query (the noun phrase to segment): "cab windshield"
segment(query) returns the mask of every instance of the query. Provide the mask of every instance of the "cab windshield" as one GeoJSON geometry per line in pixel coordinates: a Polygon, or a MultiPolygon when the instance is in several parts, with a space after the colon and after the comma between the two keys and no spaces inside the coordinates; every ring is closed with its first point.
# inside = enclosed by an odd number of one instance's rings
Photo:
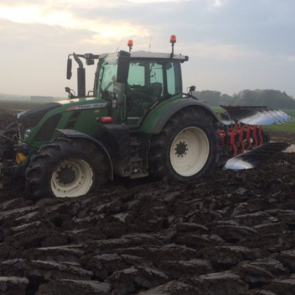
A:
{"type": "Polygon", "coordinates": [[[116,83],[117,77],[117,67],[118,69],[117,60],[118,62],[117,56],[111,55],[112,56],[108,56],[104,59],[102,61],[98,69],[98,73],[96,73],[97,77],[97,81],[96,86],[95,93],[97,97],[103,99],[107,99],[110,95],[112,93],[119,95],[121,91],[122,84],[117,82],[116,83]]]}

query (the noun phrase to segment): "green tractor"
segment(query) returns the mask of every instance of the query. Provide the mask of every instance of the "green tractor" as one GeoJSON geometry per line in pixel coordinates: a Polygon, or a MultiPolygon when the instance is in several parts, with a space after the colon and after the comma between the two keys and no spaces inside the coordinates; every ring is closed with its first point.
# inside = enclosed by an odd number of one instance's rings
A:
{"type": "Polygon", "coordinates": [[[52,102],[18,114],[16,122],[7,127],[2,134],[0,153],[2,164],[1,175],[9,177],[24,177],[29,196],[35,200],[45,197],[78,197],[100,187],[105,181],[113,180],[114,175],[131,178],[139,178],[149,176],[157,178],[186,182],[196,179],[212,170],[219,158],[236,156],[237,150],[242,154],[249,145],[261,146],[269,142],[268,136],[260,129],[231,127],[233,123],[240,124],[243,120],[241,113],[249,112],[256,118],[258,112],[262,117],[266,109],[260,110],[254,109],[238,110],[239,121],[232,117],[228,120],[218,118],[212,109],[192,95],[193,86],[187,94],[183,93],[181,66],[189,57],[174,53],[175,36],[171,39],[172,53],[131,52],[131,45],[129,51],[96,55],[92,54],[72,54],[68,56],[67,76],[70,80],[72,73],[72,57],[77,63],[77,94],[66,86],[70,100],[52,102]],[[92,90],[86,93],[84,64],[93,65],[97,60],[97,66],[92,90]]]}

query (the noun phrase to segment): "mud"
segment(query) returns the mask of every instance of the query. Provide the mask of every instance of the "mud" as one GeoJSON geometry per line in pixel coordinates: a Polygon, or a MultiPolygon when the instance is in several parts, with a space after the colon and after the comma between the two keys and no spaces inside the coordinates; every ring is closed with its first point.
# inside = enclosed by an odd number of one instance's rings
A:
{"type": "MultiPolygon", "coordinates": [[[[295,293],[295,153],[280,153],[254,170],[240,171],[223,171],[218,168],[208,176],[186,185],[174,183],[151,182],[147,180],[131,181],[117,180],[100,192],[69,200],[46,199],[33,203],[26,194],[22,183],[7,184],[0,193],[0,294],[27,295],[75,294],[124,295],[130,294],[145,295],[250,295],[254,294],[269,295],[290,295],[295,293]]],[[[278,133],[272,135],[275,140],[295,143],[295,134],[282,134],[278,133]]]]}

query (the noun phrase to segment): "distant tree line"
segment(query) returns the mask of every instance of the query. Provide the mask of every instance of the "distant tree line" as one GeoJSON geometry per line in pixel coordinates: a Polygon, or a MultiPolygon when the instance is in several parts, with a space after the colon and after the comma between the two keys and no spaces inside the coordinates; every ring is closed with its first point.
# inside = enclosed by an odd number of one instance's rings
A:
{"type": "Polygon", "coordinates": [[[231,96],[217,91],[206,90],[204,91],[195,91],[194,94],[196,96],[201,100],[206,102],[209,106],[230,105],[267,106],[274,108],[286,109],[291,108],[295,109],[295,99],[283,92],[276,90],[243,90],[236,94],[236,93],[231,96]]]}

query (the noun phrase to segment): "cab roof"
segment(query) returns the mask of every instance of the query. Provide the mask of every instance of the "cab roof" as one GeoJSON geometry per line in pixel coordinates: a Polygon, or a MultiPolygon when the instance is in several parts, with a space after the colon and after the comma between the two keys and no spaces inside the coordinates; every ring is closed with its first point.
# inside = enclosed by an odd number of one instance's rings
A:
{"type": "Polygon", "coordinates": [[[164,53],[150,52],[142,51],[139,51],[135,52],[131,52],[130,55],[131,59],[141,58],[154,59],[171,59],[178,60],[182,62],[188,61],[189,58],[190,57],[179,54],[173,54],[172,58],[171,55],[171,53],[164,53]]]}

